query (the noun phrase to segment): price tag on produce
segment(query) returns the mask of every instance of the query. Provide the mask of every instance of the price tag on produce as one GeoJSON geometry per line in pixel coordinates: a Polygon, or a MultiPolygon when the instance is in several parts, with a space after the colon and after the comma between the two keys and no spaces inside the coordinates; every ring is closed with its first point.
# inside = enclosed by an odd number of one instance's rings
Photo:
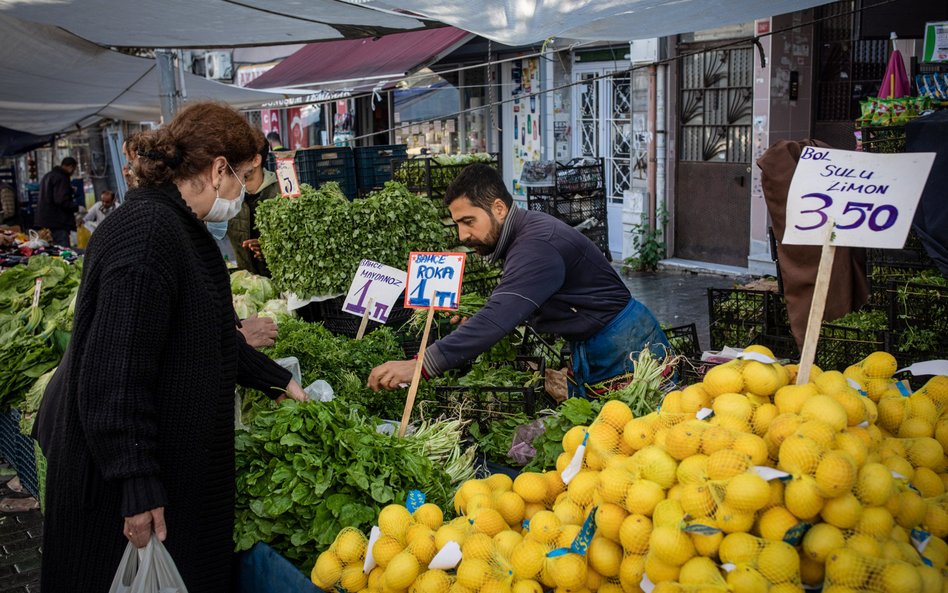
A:
{"type": "Polygon", "coordinates": [[[436,310],[457,310],[459,306],[463,273],[467,254],[461,253],[427,252],[412,252],[409,257],[407,287],[405,295],[405,308],[432,308],[436,310]]]}
{"type": "Polygon", "coordinates": [[[832,231],[830,245],[847,246],[898,249],[903,247],[920,198],[935,157],[935,153],[915,153],[883,154],[827,149],[809,146],[804,148],[794,174],[788,194],[786,227],[783,239],[783,244],[823,245],[828,228],[832,231]]]}
{"type": "Polygon", "coordinates": [[[301,196],[299,182],[295,162],[293,157],[276,158],[276,174],[283,197],[293,198],[301,196]]]}
{"type": "Polygon", "coordinates": [[[393,307],[406,286],[406,272],[377,262],[363,259],[360,263],[349,289],[343,305],[343,311],[361,317],[368,311],[368,318],[373,321],[386,323],[393,307]]]}

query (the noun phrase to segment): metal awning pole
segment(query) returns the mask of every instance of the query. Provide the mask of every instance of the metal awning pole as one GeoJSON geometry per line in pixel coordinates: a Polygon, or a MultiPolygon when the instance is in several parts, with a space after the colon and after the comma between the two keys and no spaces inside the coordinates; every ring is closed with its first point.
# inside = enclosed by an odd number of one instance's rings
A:
{"type": "Polygon", "coordinates": [[[177,108],[177,90],[175,78],[174,57],[174,51],[165,49],[155,49],[156,58],[159,74],[159,91],[161,111],[163,123],[167,124],[175,115],[177,108]]]}

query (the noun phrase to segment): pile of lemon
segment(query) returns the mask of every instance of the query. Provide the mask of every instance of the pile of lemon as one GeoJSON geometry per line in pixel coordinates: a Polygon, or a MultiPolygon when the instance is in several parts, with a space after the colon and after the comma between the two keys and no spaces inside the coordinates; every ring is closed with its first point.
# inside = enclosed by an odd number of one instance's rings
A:
{"type": "MultiPolygon", "coordinates": [[[[565,435],[556,471],[520,474],[513,480],[503,474],[463,483],[453,498],[457,518],[446,523],[439,508],[427,503],[411,513],[398,504],[384,508],[379,517],[380,535],[369,549],[363,533],[342,531],[331,549],[318,556],[311,580],[322,589],[359,593],[592,593],[793,593],[820,586],[828,593],[948,593],[948,494],[948,413],[948,377],[936,377],[913,394],[893,380],[897,367],[894,357],[878,351],[842,372],[813,370],[809,384],[795,385],[796,366],[740,359],[711,369],[702,382],[667,394],[660,411],[637,419],[624,403],[610,400],[590,426],[576,426],[565,435]],[[460,548],[461,560],[453,569],[429,569],[432,559],[453,542],[460,548]],[[573,547],[582,527],[594,511],[595,536],[585,546],[573,547]]],[[[748,350],[772,358],[765,348],[753,347],[748,350]]]]}

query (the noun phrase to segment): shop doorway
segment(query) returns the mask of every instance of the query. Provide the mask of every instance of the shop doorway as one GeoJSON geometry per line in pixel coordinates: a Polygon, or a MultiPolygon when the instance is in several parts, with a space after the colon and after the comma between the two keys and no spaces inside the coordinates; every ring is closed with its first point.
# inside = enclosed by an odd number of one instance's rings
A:
{"type": "Polygon", "coordinates": [[[680,258],[742,267],[746,267],[749,248],[752,143],[751,134],[753,96],[753,49],[752,45],[700,51],[708,47],[700,44],[685,44],[679,48],[685,56],[680,62],[678,113],[679,128],[674,215],[675,256],[680,258]]]}

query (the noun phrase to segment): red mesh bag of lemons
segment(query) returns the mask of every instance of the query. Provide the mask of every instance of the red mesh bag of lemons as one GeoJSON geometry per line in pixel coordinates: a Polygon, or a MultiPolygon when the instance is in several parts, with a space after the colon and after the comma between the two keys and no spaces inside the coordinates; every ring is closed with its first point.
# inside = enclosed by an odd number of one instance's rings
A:
{"type": "Polygon", "coordinates": [[[368,586],[368,577],[363,571],[367,547],[367,539],[361,532],[353,528],[345,528],[339,532],[330,548],[319,555],[311,573],[311,581],[325,591],[335,590],[340,588],[349,591],[360,591],[368,586]]]}

